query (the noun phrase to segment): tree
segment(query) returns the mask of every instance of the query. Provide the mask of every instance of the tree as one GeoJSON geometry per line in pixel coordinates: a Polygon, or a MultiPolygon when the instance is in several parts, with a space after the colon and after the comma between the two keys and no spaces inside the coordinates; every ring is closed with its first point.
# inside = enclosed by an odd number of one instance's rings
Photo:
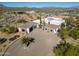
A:
{"type": "Polygon", "coordinates": [[[45,28],[45,24],[46,26],[45,21],[44,19],[43,21],[43,25],[42,26],[44,31],[45,28]]]}
{"type": "Polygon", "coordinates": [[[72,24],[73,22],[74,21],[72,16],[69,16],[69,18],[65,19],[66,25],[68,26],[72,24]]]}
{"type": "Polygon", "coordinates": [[[13,26],[4,26],[0,31],[3,32],[11,34],[11,33],[15,33],[16,32],[16,28],[13,26]]]}
{"type": "Polygon", "coordinates": [[[61,23],[61,28],[65,28],[65,26],[66,28],[65,23],[61,23]]]}
{"type": "Polygon", "coordinates": [[[41,15],[37,18],[40,20],[40,24],[39,27],[42,28],[42,24],[41,15]]]}
{"type": "Polygon", "coordinates": [[[67,31],[64,23],[62,23],[58,31],[59,36],[63,39],[66,39],[68,36],[68,31],[67,31]]]}
{"type": "Polygon", "coordinates": [[[27,48],[31,42],[34,42],[34,38],[29,37],[25,38],[27,37],[23,37],[22,41],[22,45],[23,44],[27,45],[27,48]]]}
{"type": "Polygon", "coordinates": [[[15,33],[16,32],[16,28],[13,26],[12,26],[8,28],[8,30],[9,28],[8,33],[15,33]]]}
{"type": "Polygon", "coordinates": [[[79,37],[79,29],[77,28],[76,28],[72,29],[72,31],[70,32],[70,36],[74,38],[74,39],[78,39],[79,37]]]}
{"type": "Polygon", "coordinates": [[[66,51],[69,46],[69,44],[65,42],[65,43],[62,42],[59,44],[55,47],[54,46],[53,52],[56,54],[54,55],[61,56],[65,56],[66,51]]]}
{"type": "Polygon", "coordinates": [[[73,22],[75,23],[73,23],[75,27],[79,28],[79,19],[75,19],[77,20],[73,22]]]}
{"type": "Polygon", "coordinates": [[[55,48],[54,46],[53,52],[56,54],[54,55],[61,56],[79,56],[79,46],[77,45],[75,45],[64,42],[65,43],[62,43],[58,44],[55,48]]]}
{"type": "Polygon", "coordinates": [[[79,19],[79,16],[77,16],[76,19],[79,19]]]}
{"type": "Polygon", "coordinates": [[[67,50],[65,54],[67,56],[79,56],[79,46],[77,44],[76,46],[70,45],[68,49],[67,47],[67,50]]]}
{"type": "Polygon", "coordinates": [[[0,16],[0,20],[1,19],[4,17],[0,16]]]}

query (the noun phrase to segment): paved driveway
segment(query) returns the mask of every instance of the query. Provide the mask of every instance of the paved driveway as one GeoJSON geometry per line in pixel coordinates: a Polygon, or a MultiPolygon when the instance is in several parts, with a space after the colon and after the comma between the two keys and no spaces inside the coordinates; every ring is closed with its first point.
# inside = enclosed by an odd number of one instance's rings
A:
{"type": "Polygon", "coordinates": [[[52,33],[49,33],[40,29],[36,29],[32,31],[28,36],[32,36],[31,37],[35,38],[35,39],[34,43],[32,43],[28,46],[30,47],[26,47],[25,50],[21,43],[21,40],[19,40],[12,45],[7,51],[7,52],[6,56],[7,55],[11,56],[9,55],[14,56],[45,56],[50,55],[51,52],[54,46],[58,43],[60,39],[57,37],[55,37],[57,36],[52,33]]]}

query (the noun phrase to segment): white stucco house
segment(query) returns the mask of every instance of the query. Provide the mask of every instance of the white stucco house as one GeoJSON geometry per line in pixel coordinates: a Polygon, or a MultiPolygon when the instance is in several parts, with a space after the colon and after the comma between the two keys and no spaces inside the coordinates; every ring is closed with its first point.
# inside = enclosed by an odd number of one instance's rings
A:
{"type": "Polygon", "coordinates": [[[26,11],[26,13],[37,13],[33,10],[29,11],[26,11]]]}
{"type": "Polygon", "coordinates": [[[60,24],[66,21],[61,18],[49,17],[48,17],[44,19],[47,24],[49,23],[51,24],[58,25],[62,25],[60,24]]]}
{"type": "Polygon", "coordinates": [[[50,24],[50,25],[45,26],[45,30],[47,30],[49,32],[57,33],[59,26],[58,25],[54,25],[50,24]]]}
{"type": "MultiPolygon", "coordinates": [[[[49,32],[57,33],[59,26],[60,28],[61,23],[64,23],[66,21],[61,18],[50,17],[46,17],[48,18],[41,19],[42,23],[42,26],[45,22],[45,27],[44,25],[43,29],[49,32]]],[[[28,22],[28,23],[17,26],[19,32],[23,32],[30,33],[33,29],[38,28],[39,28],[40,22],[39,18],[38,20],[35,20],[31,22],[28,22]]]]}
{"type": "MultiPolygon", "coordinates": [[[[52,32],[57,33],[59,26],[60,28],[61,23],[64,23],[66,21],[61,18],[50,17],[46,17],[48,18],[41,19],[43,24],[44,21],[46,26],[45,25],[45,29],[52,32]]],[[[40,24],[40,20],[34,20],[33,22],[40,24]]]]}
{"type": "Polygon", "coordinates": [[[33,29],[38,27],[37,24],[38,23],[30,22],[25,24],[19,25],[17,27],[18,31],[21,32],[25,32],[29,34],[33,29]]]}

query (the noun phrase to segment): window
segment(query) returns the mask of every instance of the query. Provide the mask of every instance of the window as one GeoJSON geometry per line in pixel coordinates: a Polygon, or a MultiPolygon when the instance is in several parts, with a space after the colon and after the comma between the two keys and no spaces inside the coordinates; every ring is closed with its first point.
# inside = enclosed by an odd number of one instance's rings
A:
{"type": "Polygon", "coordinates": [[[26,29],[22,29],[23,33],[25,30],[26,29]]]}
{"type": "Polygon", "coordinates": [[[50,30],[51,32],[53,31],[51,30],[50,30]]]}

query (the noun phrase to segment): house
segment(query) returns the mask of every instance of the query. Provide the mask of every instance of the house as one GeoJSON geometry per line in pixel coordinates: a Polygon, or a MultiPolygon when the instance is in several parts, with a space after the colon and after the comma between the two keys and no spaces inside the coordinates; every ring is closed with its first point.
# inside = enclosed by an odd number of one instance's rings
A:
{"type": "Polygon", "coordinates": [[[45,30],[47,30],[49,32],[57,33],[59,26],[57,25],[52,24],[45,26],[45,30]]]}
{"type": "MultiPolygon", "coordinates": [[[[43,25],[44,22],[45,24],[45,26],[44,26],[47,31],[50,31],[54,33],[57,33],[59,26],[60,28],[61,23],[64,23],[66,21],[61,18],[51,17],[46,17],[48,18],[41,19],[43,25]]],[[[40,24],[40,20],[34,20],[33,22],[40,24]]]]}
{"type": "Polygon", "coordinates": [[[66,21],[61,18],[50,17],[46,17],[48,18],[45,18],[45,23],[50,24],[48,23],[56,25],[62,25],[60,24],[65,22],[66,21]]]}
{"type": "MultiPolygon", "coordinates": [[[[59,26],[60,28],[61,23],[66,22],[62,19],[60,18],[50,17],[46,17],[48,18],[41,19],[42,23],[42,28],[46,30],[47,31],[55,33],[57,33],[59,26]]],[[[40,22],[39,18],[38,20],[34,20],[33,22],[29,22],[25,24],[21,25],[17,27],[19,32],[23,32],[30,33],[33,29],[38,28],[39,28],[40,22]]]]}
{"type": "Polygon", "coordinates": [[[23,32],[30,33],[33,29],[38,27],[37,23],[32,22],[28,22],[28,23],[17,26],[19,32],[23,32]]]}
{"type": "Polygon", "coordinates": [[[33,10],[31,11],[26,11],[26,13],[35,13],[35,11],[33,10]]]}

